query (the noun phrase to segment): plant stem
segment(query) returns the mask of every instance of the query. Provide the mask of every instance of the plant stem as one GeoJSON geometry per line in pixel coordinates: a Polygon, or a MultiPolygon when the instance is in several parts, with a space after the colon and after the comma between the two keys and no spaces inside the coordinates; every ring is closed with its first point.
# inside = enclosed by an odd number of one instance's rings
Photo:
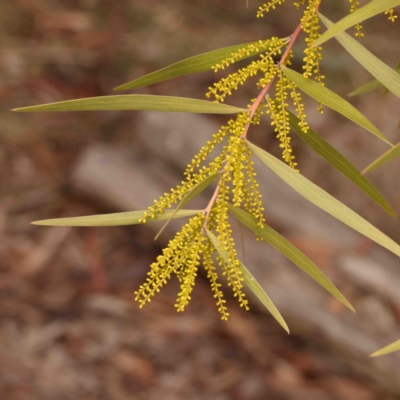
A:
{"type": "MultiPolygon", "coordinates": [[[[250,114],[250,121],[246,125],[243,134],[241,135],[241,139],[246,139],[249,128],[251,124],[251,120],[252,120],[257,109],[273,84],[275,76],[262,90],[250,108],[249,112],[250,114]]],[[[286,60],[289,55],[291,50],[301,31],[302,26],[300,23],[296,29],[290,37],[290,40],[288,45],[278,64],[279,68],[283,66],[286,60]]]]}
{"type": "MultiPolygon", "coordinates": [[[[275,76],[261,91],[256,99],[250,107],[249,112],[250,120],[245,126],[243,134],[239,137],[242,139],[246,139],[249,128],[252,120],[258,108],[274,82],[275,76]]],[[[290,40],[288,45],[278,64],[278,68],[282,67],[290,53],[291,50],[301,31],[302,26],[300,23],[296,29],[290,37],[290,40]]],[[[203,226],[203,231],[207,228],[208,219],[211,212],[212,208],[216,201],[218,197],[220,190],[220,179],[213,195],[204,211],[205,216],[205,220],[203,226]]]]}
{"type": "Polygon", "coordinates": [[[203,225],[203,229],[204,231],[207,227],[208,220],[213,206],[219,194],[220,190],[220,179],[212,197],[205,210],[203,211],[205,215],[205,220],[203,225]]]}

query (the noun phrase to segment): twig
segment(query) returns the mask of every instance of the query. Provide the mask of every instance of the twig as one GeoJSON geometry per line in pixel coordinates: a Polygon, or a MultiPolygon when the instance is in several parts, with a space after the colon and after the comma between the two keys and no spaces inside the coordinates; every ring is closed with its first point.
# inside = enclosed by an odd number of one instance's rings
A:
{"type": "MultiPolygon", "coordinates": [[[[250,107],[249,112],[250,120],[245,126],[243,134],[239,137],[242,139],[246,139],[249,128],[252,120],[259,106],[268,92],[274,82],[275,76],[261,91],[256,99],[250,107]]],[[[301,31],[302,24],[299,25],[290,37],[290,40],[288,45],[278,64],[278,67],[282,67],[290,53],[291,50],[301,31]]],[[[203,226],[204,231],[207,227],[208,220],[213,206],[217,199],[220,191],[220,180],[214,193],[204,212],[205,216],[205,220],[203,226]]]]}

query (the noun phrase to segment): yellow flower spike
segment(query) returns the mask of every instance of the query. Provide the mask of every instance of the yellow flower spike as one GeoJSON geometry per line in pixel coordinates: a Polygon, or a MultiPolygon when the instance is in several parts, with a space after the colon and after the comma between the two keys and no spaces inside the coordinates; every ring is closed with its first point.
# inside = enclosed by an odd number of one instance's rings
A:
{"type": "Polygon", "coordinates": [[[224,299],[222,290],[219,288],[222,286],[218,281],[218,275],[212,259],[212,255],[215,250],[213,246],[208,239],[207,245],[203,253],[203,264],[205,269],[207,273],[207,278],[209,279],[214,298],[216,299],[216,304],[218,308],[218,311],[221,315],[221,319],[226,321],[229,316],[228,310],[226,306],[226,300],[224,299]]]}
{"type": "Polygon", "coordinates": [[[257,174],[255,172],[254,167],[254,163],[252,160],[253,154],[251,150],[246,145],[244,152],[244,168],[247,175],[246,186],[244,187],[245,199],[243,208],[259,220],[259,221],[261,227],[265,221],[263,213],[264,209],[262,202],[262,196],[258,189],[259,185],[256,179],[257,174]]]}
{"type": "Polygon", "coordinates": [[[288,105],[286,101],[287,99],[287,90],[290,86],[289,82],[282,72],[280,72],[279,79],[276,85],[276,100],[274,101],[268,96],[266,99],[267,114],[271,117],[271,126],[273,126],[278,138],[280,142],[280,148],[282,148],[282,158],[288,165],[296,171],[298,171],[296,167],[298,165],[294,161],[295,157],[292,155],[291,140],[289,136],[290,130],[289,115],[286,109],[288,105]]]}
{"type": "Polygon", "coordinates": [[[223,177],[220,186],[219,200],[214,207],[215,211],[214,218],[219,241],[221,245],[222,250],[227,252],[229,260],[228,264],[220,257],[217,258],[224,274],[227,278],[228,284],[232,289],[235,298],[237,297],[239,304],[247,310],[249,309],[247,300],[243,290],[243,279],[242,272],[240,268],[234,241],[232,237],[232,229],[229,222],[228,210],[229,188],[223,177]]]}
{"type": "Polygon", "coordinates": [[[279,79],[276,85],[276,95],[277,103],[275,120],[276,118],[276,131],[278,134],[277,136],[281,143],[280,146],[283,150],[282,155],[283,160],[291,167],[295,170],[297,165],[293,160],[295,158],[292,154],[291,142],[290,133],[289,114],[287,110],[288,104],[287,102],[288,94],[287,92],[290,87],[289,81],[280,69],[279,74],[279,79]]]}
{"type": "Polygon", "coordinates": [[[278,6],[284,3],[285,0],[270,0],[270,1],[266,3],[259,7],[259,9],[257,13],[257,17],[264,17],[264,13],[268,13],[271,9],[275,9],[277,5],[278,6]]]}
{"type": "Polygon", "coordinates": [[[299,125],[301,129],[304,133],[307,133],[309,129],[309,125],[306,121],[306,115],[304,111],[305,109],[304,105],[302,101],[301,93],[297,91],[297,88],[295,84],[289,80],[287,80],[287,83],[288,87],[291,91],[290,95],[294,106],[296,110],[296,114],[299,120],[300,120],[299,125]]]}
{"type": "MultiPolygon", "coordinates": [[[[361,24],[360,23],[356,24],[355,27],[354,27],[356,31],[355,33],[355,37],[360,38],[364,36],[364,33],[362,32],[363,28],[361,24]]],[[[360,6],[360,2],[357,0],[349,0],[349,3],[351,3],[350,13],[351,11],[351,13],[356,11],[359,7],[360,6]]]]}
{"type": "Polygon", "coordinates": [[[230,152],[232,155],[232,161],[231,159],[230,164],[232,175],[233,182],[233,187],[232,191],[233,195],[232,203],[239,208],[243,201],[245,180],[245,175],[243,171],[244,167],[243,163],[244,159],[244,150],[245,144],[243,140],[237,137],[232,137],[229,142],[230,142],[230,152]]]}
{"type": "Polygon", "coordinates": [[[277,38],[272,38],[267,40],[261,40],[255,44],[251,44],[244,48],[240,49],[236,52],[231,54],[231,56],[224,60],[219,64],[212,67],[215,73],[216,72],[221,69],[225,68],[247,56],[251,53],[255,51],[260,51],[258,50],[263,49],[267,51],[270,47],[272,42],[276,40],[282,40],[277,38]]]}
{"type": "Polygon", "coordinates": [[[305,40],[307,47],[304,52],[305,56],[303,60],[306,63],[303,67],[305,77],[309,78],[314,76],[319,83],[323,82],[321,77],[319,64],[322,57],[321,53],[322,47],[312,47],[315,40],[320,37],[320,23],[317,10],[320,0],[310,0],[301,19],[302,29],[308,36],[305,40]]]}
{"type": "Polygon", "coordinates": [[[204,244],[206,239],[202,233],[201,229],[204,218],[204,215],[200,225],[195,227],[199,230],[198,231],[194,241],[185,249],[185,263],[182,267],[184,270],[184,275],[181,279],[181,290],[178,296],[175,306],[178,312],[183,312],[185,308],[189,303],[193,289],[195,284],[195,280],[197,276],[198,267],[200,263],[200,255],[204,250],[204,244]]]}
{"type": "MultiPolygon", "coordinates": [[[[288,41],[273,37],[262,45],[269,49],[265,54],[261,54],[259,60],[253,62],[247,66],[233,73],[222,79],[211,87],[206,95],[208,97],[213,96],[217,102],[223,102],[227,96],[231,95],[233,91],[237,90],[241,86],[252,76],[254,76],[260,72],[264,73],[264,78],[259,83],[259,85],[264,85],[276,75],[274,71],[276,68],[274,58],[274,56],[281,54],[281,48],[285,46],[288,41]]],[[[228,58],[216,67],[220,68],[230,63],[232,58],[228,58]]],[[[246,47],[240,51],[232,55],[233,58],[236,54],[240,55],[242,51],[246,51],[246,47]]]]}
{"type": "MultiPolygon", "coordinates": [[[[217,157],[205,167],[202,164],[210,153],[214,150],[217,145],[221,144],[224,139],[232,131],[232,126],[236,126],[233,120],[229,121],[227,126],[223,126],[214,136],[212,141],[208,141],[207,143],[193,159],[191,163],[187,167],[184,173],[186,177],[186,181],[182,181],[176,188],[171,189],[170,193],[166,193],[157,200],[155,200],[154,205],[149,207],[148,211],[140,222],[145,223],[147,218],[154,217],[158,214],[163,213],[165,209],[169,208],[174,204],[176,204],[195,186],[210,176],[220,171],[225,163],[228,149],[224,148],[219,156],[217,157]]],[[[239,114],[243,120],[244,116],[248,119],[247,113],[239,114]]],[[[246,122],[240,122],[244,126],[246,122]]]]}
{"type": "Polygon", "coordinates": [[[169,243],[167,247],[163,250],[163,254],[157,257],[157,261],[152,264],[145,283],[139,287],[138,291],[135,292],[135,300],[139,302],[140,308],[150,301],[168,281],[171,277],[173,273],[177,273],[180,269],[184,269],[188,258],[193,256],[187,250],[193,248],[204,220],[204,215],[200,215],[193,217],[169,243]]]}
{"type": "Polygon", "coordinates": [[[294,6],[295,6],[298,11],[302,5],[303,6],[305,4],[305,0],[300,0],[296,2],[295,1],[294,6]]]}
{"type": "Polygon", "coordinates": [[[260,125],[261,123],[261,116],[263,115],[263,111],[261,106],[259,106],[255,112],[253,117],[251,121],[251,124],[254,125],[260,125]]]}

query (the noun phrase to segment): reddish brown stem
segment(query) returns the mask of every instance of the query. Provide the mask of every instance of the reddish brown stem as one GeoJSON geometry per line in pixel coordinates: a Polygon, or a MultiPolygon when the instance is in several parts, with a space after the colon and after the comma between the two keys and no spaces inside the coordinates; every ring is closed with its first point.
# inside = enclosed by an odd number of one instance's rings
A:
{"type": "MultiPolygon", "coordinates": [[[[261,103],[271,87],[274,81],[275,77],[262,89],[262,90],[250,108],[249,112],[250,120],[246,125],[243,133],[241,136],[242,139],[246,139],[249,128],[252,120],[257,109],[261,103]]],[[[278,64],[279,67],[283,66],[286,60],[289,55],[291,50],[301,31],[301,23],[299,25],[290,37],[290,41],[287,47],[278,64]]]]}
{"type": "MultiPolygon", "coordinates": [[[[259,106],[268,92],[271,87],[273,83],[275,78],[273,78],[261,91],[256,99],[251,106],[249,110],[249,114],[250,120],[245,126],[243,134],[241,135],[241,139],[246,139],[249,128],[252,120],[259,106]]],[[[283,66],[288,57],[293,46],[301,31],[301,23],[299,25],[290,37],[290,41],[287,47],[278,64],[279,67],[283,66]]],[[[212,208],[216,201],[218,197],[220,190],[220,186],[219,183],[209,203],[204,211],[205,216],[205,220],[203,225],[203,229],[206,229],[208,221],[212,208]]]]}
{"type": "Polygon", "coordinates": [[[210,214],[213,206],[219,194],[220,188],[220,180],[218,184],[218,185],[209,203],[204,211],[205,217],[205,218],[203,226],[204,231],[206,229],[209,217],[210,214]]]}

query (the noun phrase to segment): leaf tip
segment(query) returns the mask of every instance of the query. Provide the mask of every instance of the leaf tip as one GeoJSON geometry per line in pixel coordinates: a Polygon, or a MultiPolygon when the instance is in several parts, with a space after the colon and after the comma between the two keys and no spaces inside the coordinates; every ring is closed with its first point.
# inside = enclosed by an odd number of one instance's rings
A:
{"type": "Polygon", "coordinates": [[[12,109],[9,111],[16,112],[31,112],[32,110],[35,106],[29,106],[25,107],[20,107],[12,109]]]}
{"type": "Polygon", "coordinates": [[[125,83],[114,88],[112,89],[115,91],[125,91],[133,89],[139,88],[146,85],[141,85],[136,81],[138,80],[135,80],[127,83],[125,83]]]}
{"type": "Polygon", "coordinates": [[[279,324],[285,331],[289,336],[291,334],[290,331],[290,330],[285,320],[282,318],[281,320],[277,320],[279,324]]]}
{"type": "Polygon", "coordinates": [[[39,225],[43,225],[43,221],[34,221],[30,222],[30,225],[34,225],[38,226],[39,225]]]}
{"type": "Polygon", "coordinates": [[[388,214],[394,219],[398,219],[398,217],[396,213],[393,209],[389,208],[391,209],[387,210],[388,214]]]}
{"type": "Polygon", "coordinates": [[[361,174],[364,175],[370,171],[370,167],[368,166],[363,170],[362,169],[361,174]]]}
{"type": "Polygon", "coordinates": [[[349,301],[345,298],[343,294],[342,293],[340,297],[337,297],[338,300],[351,311],[355,313],[356,315],[356,311],[355,309],[349,301]]]}
{"type": "Polygon", "coordinates": [[[154,239],[152,240],[157,241],[164,229],[166,225],[164,225],[154,238],[154,239]]]}
{"type": "Polygon", "coordinates": [[[112,90],[116,91],[120,91],[127,90],[126,88],[125,90],[125,85],[122,85],[118,86],[112,89],[112,90]]]}
{"type": "Polygon", "coordinates": [[[347,307],[347,308],[356,314],[356,310],[355,309],[347,299],[344,299],[347,301],[344,303],[347,307]]]}

